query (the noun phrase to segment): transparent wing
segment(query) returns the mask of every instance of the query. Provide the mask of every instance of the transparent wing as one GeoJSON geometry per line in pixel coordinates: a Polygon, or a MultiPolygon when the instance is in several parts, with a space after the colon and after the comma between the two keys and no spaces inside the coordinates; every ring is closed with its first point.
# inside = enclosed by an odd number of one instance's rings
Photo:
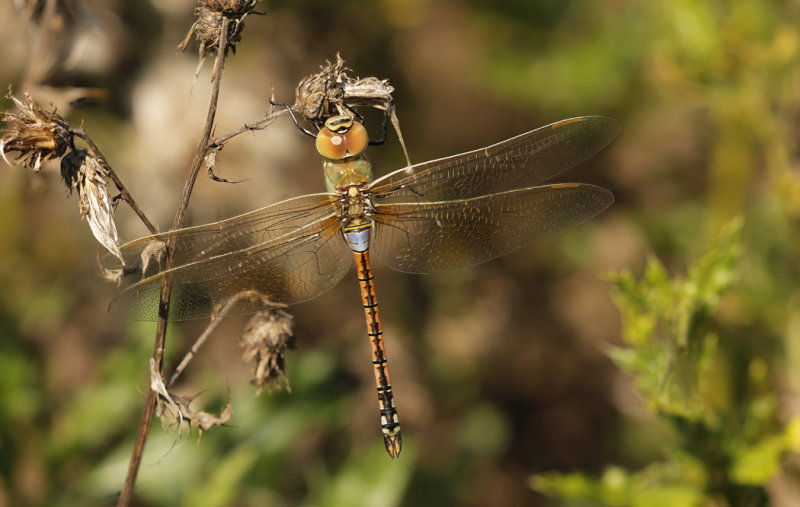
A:
{"type": "Polygon", "coordinates": [[[317,194],[295,198],[217,223],[183,229],[143,238],[123,246],[127,287],[114,298],[109,309],[110,313],[136,320],[153,320],[157,318],[162,280],[167,275],[173,280],[169,318],[173,320],[185,320],[210,317],[214,309],[233,298],[248,294],[234,310],[238,313],[252,312],[271,304],[292,304],[315,297],[331,287],[343,277],[350,264],[349,250],[340,233],[340,222],[335,197],[329,194],[317,194]],[[162,271],[164,247],[170,239],[174,241],[174,268],[162,271]]]}
{"type": "Polygon", "coordinates": [[[599,116],[584,116],[560,121],[523,134],[491,146],[453,156],[422,163],[398,170],[376,180],[371,186],[375,203],[420,202],[435,202],[462,199],[534,186],[593,156],[613,141],[621,132],[620,124],[615,119],[599,116]]]}
{"type": "Polygon", "coordinates": [[[449,201],[417,204],[403,203],[378,206],[373,218],[378,222],[373,248],[378,257],[391,268],[407,273],[424,273],[473,265],[495,258],[540,240],[554,236],[597,215],[613,203],[613,196],[607,189],[587,184],[558,184],[521,189],[459,201],[449,201]]]}

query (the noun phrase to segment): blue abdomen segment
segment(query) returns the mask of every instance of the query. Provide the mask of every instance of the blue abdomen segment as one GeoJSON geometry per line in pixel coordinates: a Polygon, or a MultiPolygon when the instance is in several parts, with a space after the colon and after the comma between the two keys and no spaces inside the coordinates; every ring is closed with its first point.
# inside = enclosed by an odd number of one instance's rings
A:
{"type": "Polygon", "coordinates": [[[357,252],[365,252],[369,249],[370,243],[371,223],[366,223],[353,226],[345,226],[343,233],[348,244],[352,251],[357,252]]]}

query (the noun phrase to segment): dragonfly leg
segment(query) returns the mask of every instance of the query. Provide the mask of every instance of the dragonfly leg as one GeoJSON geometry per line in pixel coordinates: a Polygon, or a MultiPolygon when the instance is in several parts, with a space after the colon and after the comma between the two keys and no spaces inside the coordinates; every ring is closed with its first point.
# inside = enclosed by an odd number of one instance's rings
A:
{"type": "Polygon", "coordinates": [[[398,457],[402,447],[402,440],[398,414],[395,407],[381,325],[378,310],[378,303],[375,291],[368,253],[369,252],[354,252],[357,268],[358,277],[372,354],[372,359],[378,395],[381,427],[385,446],[388,453],[392,458],[398,457]]]}
{"type": "Polygon", "coordinates": [[[294,112],[291,106],[287,103],[274,102],[271,98],[269,103],[274,106],[278,106],[285,107],[288,113],[296,126],[300,131],[309,136],[316,139],[317,134],[313,132],[301,125],[296,117],[294,112]]]}

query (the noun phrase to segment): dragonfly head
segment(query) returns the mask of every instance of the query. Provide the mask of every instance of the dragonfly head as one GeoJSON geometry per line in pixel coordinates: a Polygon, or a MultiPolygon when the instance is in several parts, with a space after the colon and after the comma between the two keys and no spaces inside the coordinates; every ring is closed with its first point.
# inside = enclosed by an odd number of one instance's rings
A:
{"type": "Polygon", "coordinates": [[[369,141],[367,132],[363,125],[350,116],[338,115],[327,119],[324,126],[316,136],[316,146],[319,153],[324,157],[331,160],[339,160],[361,154],[367,146],[369,141]]]}

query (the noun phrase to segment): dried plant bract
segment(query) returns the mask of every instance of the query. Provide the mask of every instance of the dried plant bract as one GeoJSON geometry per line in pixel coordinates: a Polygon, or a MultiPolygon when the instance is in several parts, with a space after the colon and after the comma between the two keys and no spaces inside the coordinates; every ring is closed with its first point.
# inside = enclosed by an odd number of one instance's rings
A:
{"type": "Polygon", "coordinates": [[[150,362],[151,378],[151,390],[157,394],[156,414],[161,420],[165,428],[177,426],[180,431],[184,424],[188,424],[197,428],[200,436],[210,428],[223,425],[230,421],[233,413],[230,401],[230,392],[227,403],[218,416],[202,411],[197,411],[190,408],[190,404],[196,396],[182,396],[173,394],[169,392],[155,365],[155,361],[151,358],[150,362]]]}
{"type": "Polygon", "coordinates": [[[122,261],[122,256],[119,246],[119,240],[113,216],[113,204],[108,194],[106,182],[108,175],[107,169],[93,156],[87,156],[86,150],[74,150],[62,159],[62,175],[71,191],[77,188],[79,195],[79,209],[82,216],[86,218],[95,238],[114,255],[122,261]],[[81,162],[78,166],[77,171],[73,172],[71,168],[65,171],[65,166],[72,166],[72,158],[82,158],[81,162]]]}

